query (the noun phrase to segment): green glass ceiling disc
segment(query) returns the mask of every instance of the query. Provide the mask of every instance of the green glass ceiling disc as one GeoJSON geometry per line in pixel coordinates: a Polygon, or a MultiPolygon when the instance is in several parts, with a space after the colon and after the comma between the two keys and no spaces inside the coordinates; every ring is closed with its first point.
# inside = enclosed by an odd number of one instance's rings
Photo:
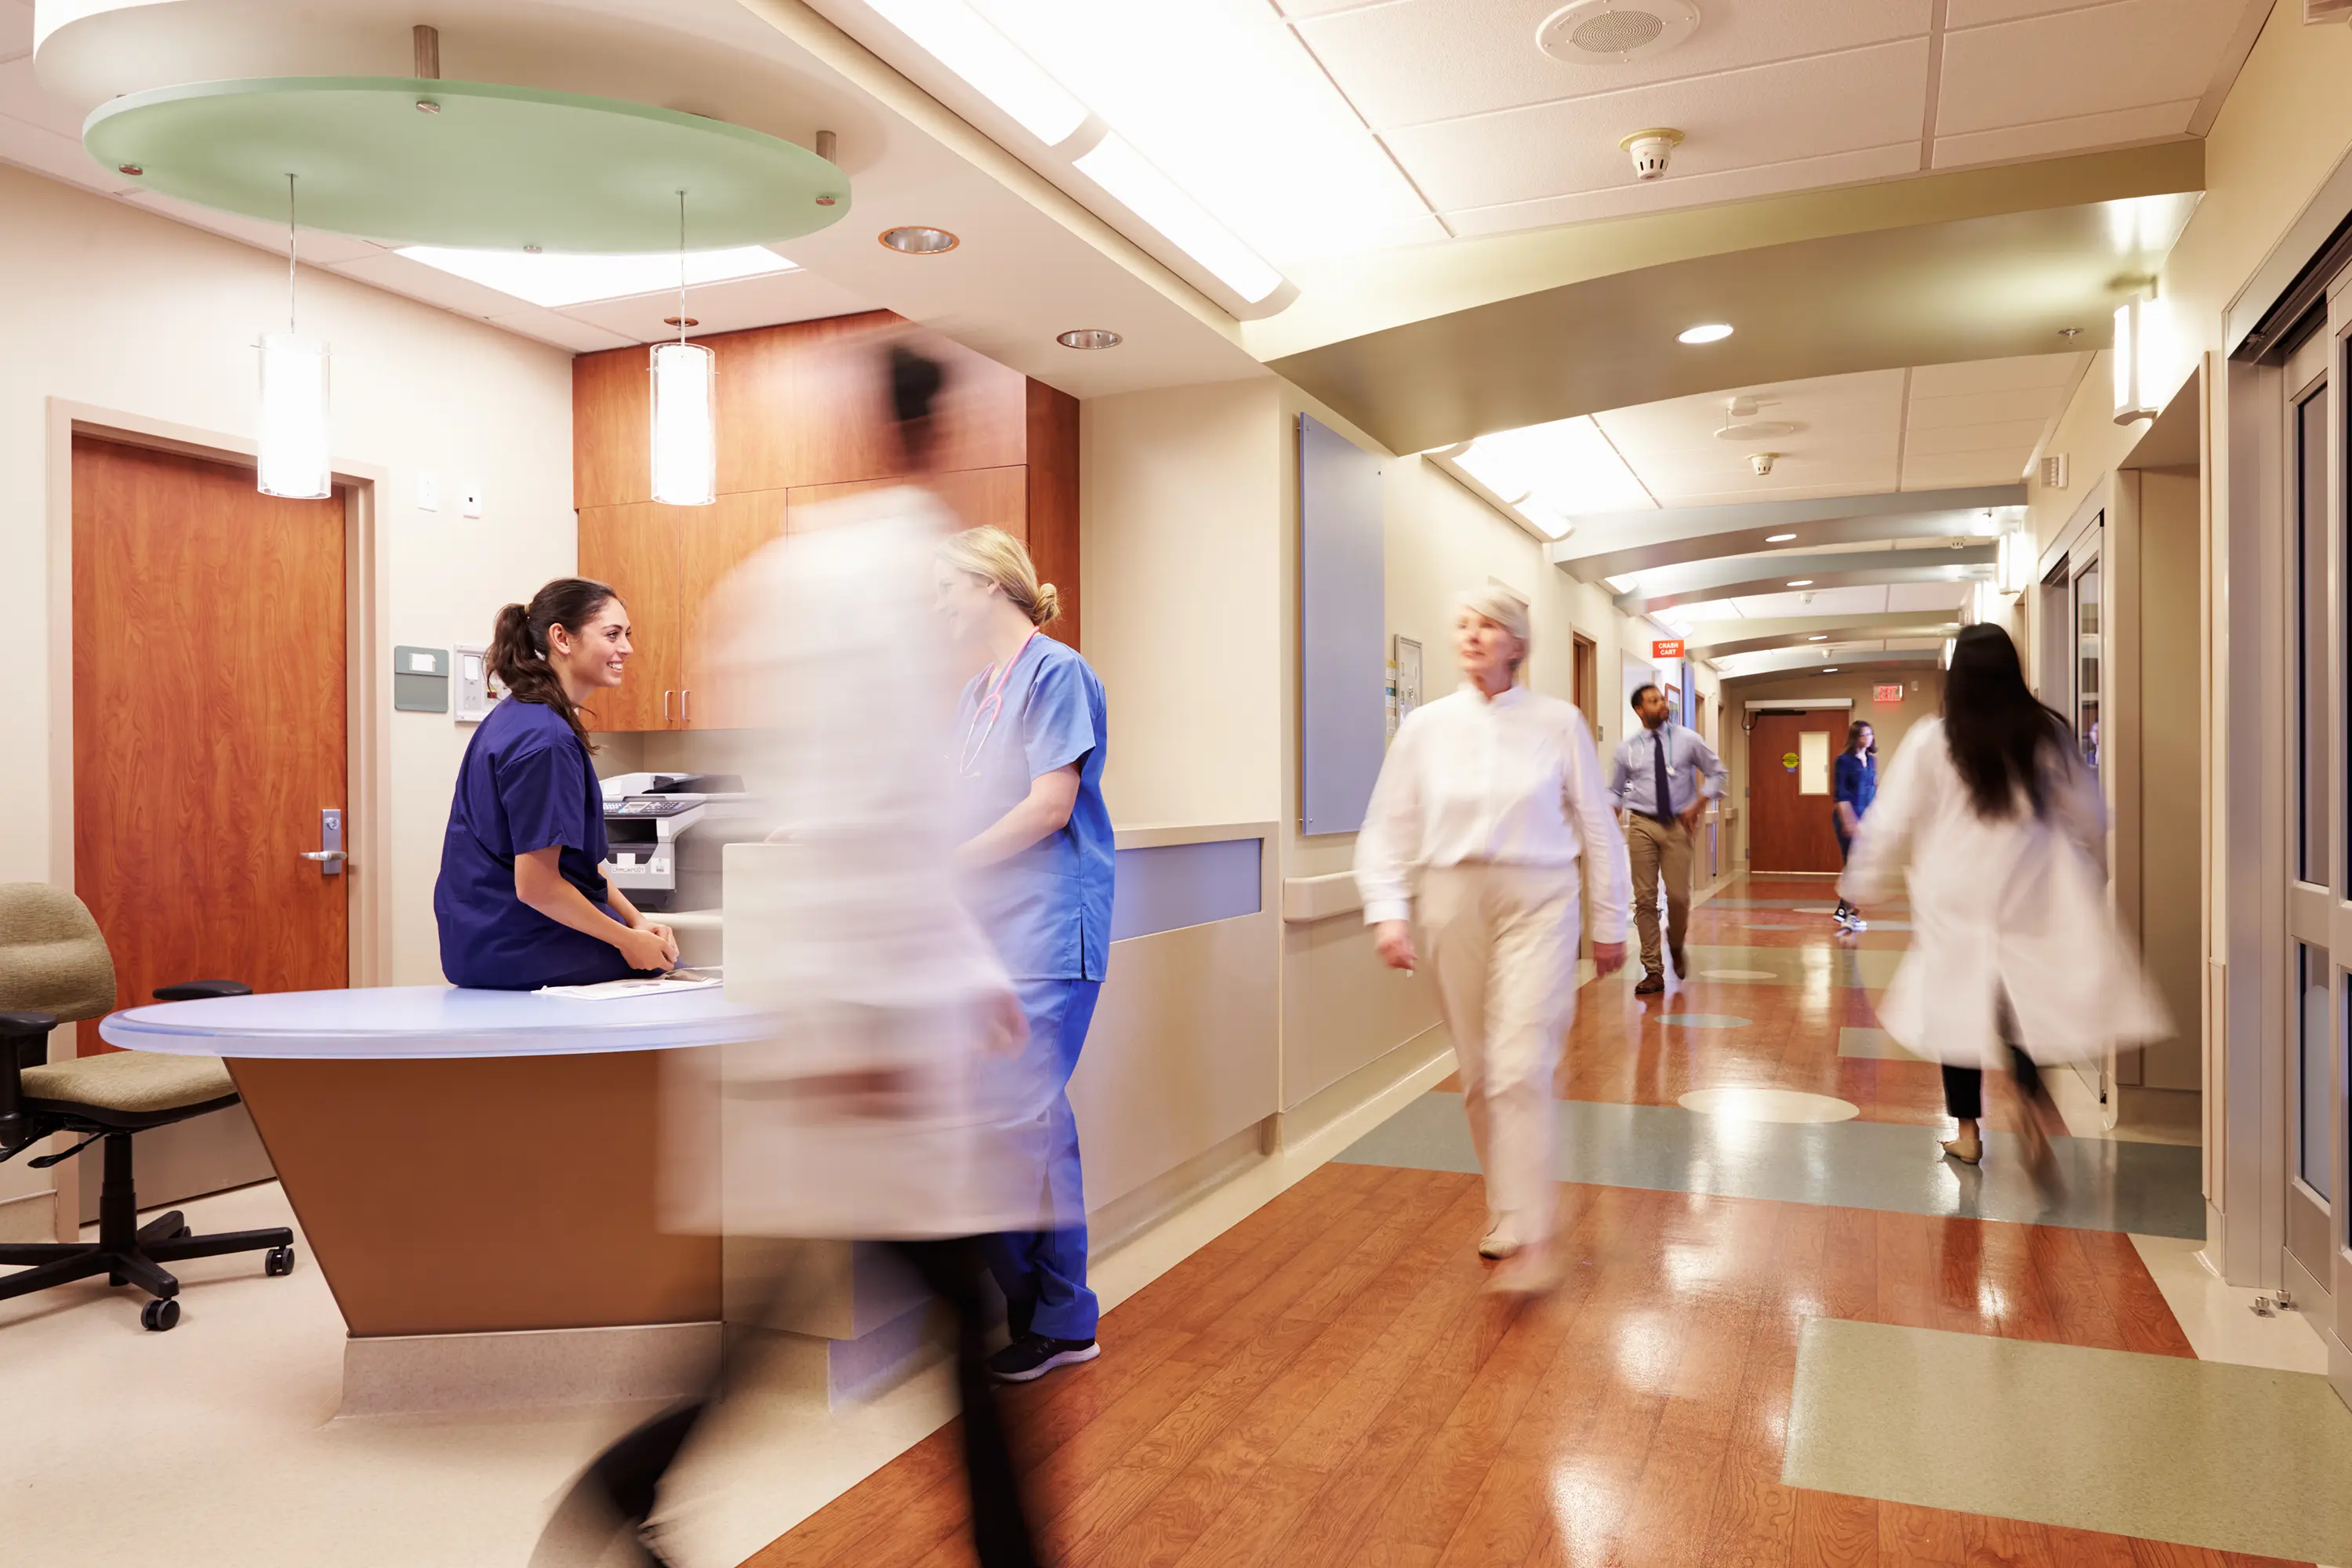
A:
{"type": "Polygon", "coordinates": [[[696,251],[788,240],[829,226],[850,211],[850,182],[838,167],[797,144],[721,121],[620,100],[496,84],[400,78],[287,78],[194,83],[116,98],[92,112],[83,129],[84,146],[101,164],[124,171],[142,186],[216,209],[283,223],[293,174],[301,226],[374,239],[464,248],[592,253],[673,251],[679,244],[679,191],[685,191],[686,247],[696,251]]]}

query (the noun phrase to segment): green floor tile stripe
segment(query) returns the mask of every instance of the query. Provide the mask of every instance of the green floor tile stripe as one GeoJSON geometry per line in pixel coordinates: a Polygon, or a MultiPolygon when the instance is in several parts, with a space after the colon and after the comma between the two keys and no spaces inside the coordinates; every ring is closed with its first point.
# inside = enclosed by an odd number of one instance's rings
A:
{"type": "Polygon", "coordinates": [[[2291,1560],[2352,1563],[2352,1415],[2319,1375],[1822,1318],[1802,1327],[1782,1479],[1794,1487],[2291,1560]]]}

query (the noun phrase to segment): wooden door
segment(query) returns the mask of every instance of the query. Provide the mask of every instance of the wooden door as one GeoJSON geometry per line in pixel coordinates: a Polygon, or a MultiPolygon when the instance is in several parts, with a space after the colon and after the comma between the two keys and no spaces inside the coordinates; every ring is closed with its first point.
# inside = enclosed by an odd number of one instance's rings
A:
{"type": "Polygon", "coordinates": [[[1583,714],[1598,745],[1601,739],[1603,718],[1598,710],[1597,645],[1593,639],[1580,633],[1572,633],[1571,700],[1583,714]]]}
{"type": "Polygon", "coordinates": [[[579,510],[577,556],[583,574],[608,584],[618,594],[629,614],[634,650],[621,689],[600,694],[584,718],[592,730],[614,732],[659,730],[672,727],[677,710],[680,668],[680,514],[705,510],[638,502],[579,510]]]}
{"type": "MultiPolygon", "coordinates": [[[[348,874],[329,876],[301,853],[320,849],[321,811],[346,809],[345,522],[342,500],[291,500],[257,494],[251,470],[76,436],[72,451],[72,536],[75,887],[106,937],[117,969],[117,1006],[143,1004],[156,986],[197,978],[234,978],[261,992],[344,987],[348,983],[348,874]]],[[[103,1050],[93,1021],[81,1026],[81,1054],[103,1050]]]]}
{"type": "Polygon", "coordinates": [[[710,628],[705,619],[719,586],[738,565],[784,531],[788,492],[770,490],[720,495],[712,506],[687,510],[680,519],[680,616],[685,624],[676,718],[686,728],[719,727],[719,710],[706,668],[710,628]]]}
{"type": "Polygon", "coordinates": [[[1748,736],[1750,795],[1749,868],[1752,871],[1836,872],[1843,865],[1833,827],[1832,784],[1835,754],[1842,746],[1847,718],[1843,710],[1759,714],[1748,736]]]}

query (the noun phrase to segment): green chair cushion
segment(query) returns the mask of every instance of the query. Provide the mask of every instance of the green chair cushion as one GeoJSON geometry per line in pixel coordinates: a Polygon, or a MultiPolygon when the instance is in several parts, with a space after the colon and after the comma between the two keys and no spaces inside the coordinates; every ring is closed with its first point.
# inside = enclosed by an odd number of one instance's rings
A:
{"type": "Polygon", "coordinates": [[[120,1051],[30,1068],[21,1074],[22,1089],[26,1100],[65,1103],[124,1113],[149,1114],[201,1104],[236,1095],[235,1084],[222,1059],[214,1057],[120,1051]]]}

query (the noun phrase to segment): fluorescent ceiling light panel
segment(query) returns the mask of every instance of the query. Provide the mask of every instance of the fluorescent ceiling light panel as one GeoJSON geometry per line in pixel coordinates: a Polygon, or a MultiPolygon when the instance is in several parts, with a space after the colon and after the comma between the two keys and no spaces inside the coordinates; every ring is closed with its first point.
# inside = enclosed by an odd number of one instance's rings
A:
{"type": "MultiPolygon", "coordinates": [[[[555,308],[677,289],[681,260],[677,253],[595,255],[552,254],[408,247],[396,254],[539,306],[555,308]]],[[[701,285],[798,269],[796,264],[760,246],[687,254],[685,274],[688,285],[701,285]]]]}
{"type": "Polygon", "coordinates": [[[1076,168],[1230,288],[1246,302],[1254,304],[1274,293],[1283,283],[1282,276],[1124,140],[1113,133],[1075,162],[1076,168]]]}
{"type": "Polygon", "coordinates": [[[1537,506],[1565,519],[1597,513],[1654,508],[1657,503],[1589,416],[1480,437],[1453,461],[1498,495],[1528,493],[1522,511],[1537,506]]]}
{"type": "Polygon", "coordinates": [[[1083,126],[1088,109],[999,30],[961,0],[866,0],[872,9],[1049,147],[1066,141],[1083,126]]]}

